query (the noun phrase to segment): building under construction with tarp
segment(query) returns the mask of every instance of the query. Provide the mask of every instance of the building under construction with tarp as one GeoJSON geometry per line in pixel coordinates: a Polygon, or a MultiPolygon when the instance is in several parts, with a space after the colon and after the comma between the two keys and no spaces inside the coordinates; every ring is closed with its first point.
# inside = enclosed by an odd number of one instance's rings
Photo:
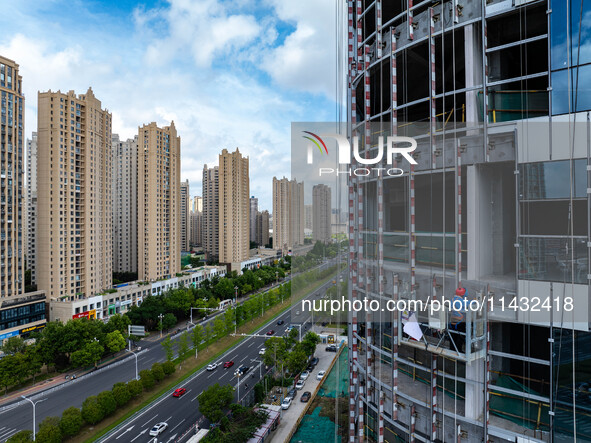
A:
{"type": "Polygon", "coordinates": [[[590,224],[591,174],[590,157],[591,63],[590,2],[569,0],[372,0],[348,0],[348,49],[341,54],[347,67],[347,137],[359,151],[350,168],[366,168],[372,159],[382,159],[372,167],[397,168],[395,174],[352,173],[348,179],[350,300],[423,301],[428,308],[459,296],[462,308],[444,309],[353,311],[349,314],[350,413],[349,441],[542,442],[591,441],[590,224]],[[388,137],[412,137],[417,143],[411,159],[398,155],[389,163],[388,137]],[[466,308],[473,301],[480,309],[466,308]]]}

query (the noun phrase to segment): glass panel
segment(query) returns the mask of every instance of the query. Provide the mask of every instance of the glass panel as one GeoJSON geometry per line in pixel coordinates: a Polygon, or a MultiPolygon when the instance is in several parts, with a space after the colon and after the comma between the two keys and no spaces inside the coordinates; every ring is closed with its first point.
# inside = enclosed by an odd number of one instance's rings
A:
{"type": "MultiPolygon", "coordinates": [[[[575,89],[577,89],[577,69],[571,69],[571,74],[570,85],[568,80],[568,70],[557,71],[552,73],[552,111],[553,115],[569,113],[569,101],[568,91],[570,86],[571,94],[571,101],[570,108],[575,110],[575,89]]],[[[591,95],[590,91],[591,73],[591,65],[583,65],[578,70],[578,90],[576,108],[578,112],[591,109],[591,95]]]]}
{"type": "MultiPolygon", "coordinates": [[[[569,160],[562,161],[531,163],[520,165],[520,200],[553,199],[566,199],[570,198],[570,192],[569,179],[570,175],[569,160]]],[[[586,198],[586,160],[579,159],[574,161],[574,176],[575,186],[573,198],[586,198]]]]}
{"type": "Polygon", "coordinates": [[[568,54],[567,27],[567,5],[570,13],[570,21],[568,24],[571,36],[570,40],[571,54],[571,66],[577,63],[578,56],[581,64],[591,62],[591,52],[585,50],[591,43],[591,35],[588,31],[588,25],[591,13],[591,3],[570,0],[570,4],[563,0],[554,0],[551,7],[552,11],[551,18],[551,65],[553,70],[556,69],[566,68],[568,64],[567,58],[568,54]],[[581,48],[580,55],[578,50],[579,36],[579,24],[581,8],[581,2],[583,7],[582,31],[580,36],[581,40],[581,48]]]}
{"type": "Polygon", "coordinates": [[[384,260],[397,261],[406,263],[408,262],[409,246],[409,237],[407,233],[401,234],[384,234],[384,260]]]}
{"type": "Polygon", "coordinates": [[[522,238],[520,240],[520,250],[519,279],[564,282],[571,282],[571,274],[574,264],[574,283],[586,284],[587,269],[588,263],[587,251],[585,239],[579,238],[574,239],[574,260],[571,256],[571,241],[566,238],[522,238]]]}

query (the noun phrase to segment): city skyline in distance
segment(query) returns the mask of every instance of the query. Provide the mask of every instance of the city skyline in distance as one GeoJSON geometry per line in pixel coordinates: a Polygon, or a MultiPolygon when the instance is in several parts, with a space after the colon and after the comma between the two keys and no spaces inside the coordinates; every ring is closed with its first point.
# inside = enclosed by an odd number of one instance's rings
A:
{"type": "Polygon", "coordinates": [[[0,39],[0,53],[18,62],[23,76],[26,101],[26,139],[31,137],[37,117],[36,92],[45,90],[84,91],[91,87],[113,117],[113,132],[124,140],[135,135],[139,126],[149,121],[165,126],[173,119],[183,140],[181,179],[191,182],[192,196],[199,195],[203,164],[214,164],[221,149],[233,150],[237,147],[251,158],[259,173],[252,173],[251,193],[259,198],[261,207],[271,209],[271,192],[269,184],[274,175],[289,174],[289,133],[291,121],[333,119],[335,70],[332,54],[334,35],[334,5],[299,4],[291,5],[276,0],[263,5],[247,2],[236,5],[216,1],[207,3],[171,1],[163,5],[150,1],[139,4],[104,2],[97,4],[55,2],[47,3],[8,4],[0,22],[5,32],[0,39]],[[183,36],[177,29],[190,30],[183,36]],[[214,29],[226,30],[221,36],[214,29]],[[313,6],[315,14],[307,13],[313,6]]]}

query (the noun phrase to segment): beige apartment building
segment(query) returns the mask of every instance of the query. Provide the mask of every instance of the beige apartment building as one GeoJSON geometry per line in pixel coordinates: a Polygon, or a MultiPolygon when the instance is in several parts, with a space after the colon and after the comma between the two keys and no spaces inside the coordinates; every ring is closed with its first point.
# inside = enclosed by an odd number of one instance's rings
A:
{"type": "Polygon", "coordinates": [[[296,180],[289,180],[286,178],[278,179],[274,176],[273,181],[273,247],[276,249],[281,249],[286,252],[294,246],[304,243],[304,183],[296,180]]]}
{"type": "Polygon", "coordinates": [[[0,263],[0,299],[18,295],[24,292],[24,263],[23,256],[26,240],[23,236],[22,227],[24,200],[22,193],[23,187],[23,178],[22,174],[24,139],[24,96],[22,90],[22,79],[19,73],[19,66],[13,61],[0,56],[0,108],[1,112],[0,133],[1,168],[0,175],[1,188],[0,199],[1,204],[0,231],[1,258],[0,263]]]}
{"type": "Polygon", "coordinates": [[[181,228],[180,213],[180,140],[173,121],[169,126],[160,128],[154,122],[139,128],[138,139],[138,276],[139,280],[154,280],[171,277],[180,271],[180,232],[181,228]]]}
{"type": "Polygon", "coordinates": [[[111,138],[111,114],[103,108],[90,87],[86,93],[77,96],[72,90],[66,93],[49,91],[38,93],[37,184],[37,278],[38,288],[47,292],[48,298],[67,297],[71,299],[93,295],[112,285],[112,213],[111,182],[112,167],[111,138]]]}
{"type": "Polygon", "coordinates": [[[190,192],[189,181],[187,180],[180,183],[180,251],[190,251],[190,237],[191,235],[190,230],[191,226],[190,199],[190,192]]]}
{"type": "Polygon", "coordinates": [[[269,212],[266,210],[257,212],[256,217],[256,229],[255,227],[256,234],[255,241],[260,247],[264,247],[269,244],[269,212]]]}
{"type": "Polygon", "coordinates": [[[210,168],[204,165],[202,182],[203,214],[203,221],[202,225],[203,229],[202,242],[207,260],[216,260],[219,256],[219,169],[217,166],[210,168]]]}
{"type": "Polygon", "coordinates": [[[249,162],[248,157],[243,157],[238,148],[230,154],[225,148],[219,156],[219,263],[239,263],[249,258],[249,245],[250,223],[249,162]]]}
{"type": "Polygon", "coordinates": [[[313,187],[313,241],[329,242],[331,238],[331,189],[329,186],[322,184],[318,184],[313,187]]]}
{"type": "Polygon", "coordinates": [[[138,272],[137,218],[138,196],[137,192],[138,180],[137,168],[138,148],[138,137],[121,141],[118,134],[113,134],[112,139],[112,198],[113,220],[113,272],[138,272]]]}
{"type": "Polygon", "coordinates": [[[190,240],[192,245],[203,246],[203,199],[199,196],[195,196],[191,201],[191,233],[190,240]]]}
{"type": "Polygon", "coordinates": [[[26,173],[27,201],[27,229],[26,238],[27,242],[26,249],[26,268],[31,271],[31,283],[36,285],[36,256],[37,252],[36,241],[37,215],[37,132],[33,132],[31,139],[27,139],[27,157],[26,161],[27,167],[26,173]]]}

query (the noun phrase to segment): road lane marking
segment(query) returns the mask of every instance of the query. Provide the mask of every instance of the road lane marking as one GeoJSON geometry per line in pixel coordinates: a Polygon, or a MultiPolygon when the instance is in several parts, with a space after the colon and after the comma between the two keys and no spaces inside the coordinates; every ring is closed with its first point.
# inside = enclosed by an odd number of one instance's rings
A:
{"type": "Polygon", "coordinates": [[[184,418],[182,421],[177,424],[174,428],[172,428],[170,432],[174,431],[174,430],[182,424],[185,420],[184,418]]]}
{"type": "Polygon", "coordinates": [[[167,422],[173,417],[171,416],[166,419],[163,421],[167,423],[167,422]]]}
{"type": "MultiPolygon", "coordinates": [[[[139,414],[140,417],[159,405],[163,401],[168,397],[163,395],[158,399],[153,402],[147,406],[145,411],[140,411],[139,414]]],[[[235,345],[238,348],[245,344],[249,340],[256,340],[256,338],[267,338],[265,337],[254,337],[246,337],[246,340],[240,342],[235,345]]],[[[198,373],[192,374],[188,381],[188,382],[192,382],[204,373],[206,371],[199,371],[198,373]]],[[[119,430],[110,434],[107,438],[103,437],[100,441],[106,441],[114,436],[115,432],[120,432],[123,428],[124,424],[123,423],[119,426],[119,430]]],[[[272,325],[275,320],[271,320],[261,331],[261,332],[265,330],[272,325]]],[[[284,319],[288,317],[291,311],[287,311],[284,316],[284,319]]],[[[220,378],[225,377],[226,373],[223,373],[220,378]]],[[[198,396],[191,400],[192,401],[197,400],[198,396]]],[[[308,297],[312,297],[312,294],[309,294],[308,297]]],[[[293,306],[289,309],[292,309],[296,306],[293,306]]],[[[132,418],[128,423],[134,420],[132,418]]],[[[330,286],[327,283],[326,287],[330,286]]],[[[230,349],[229,352],[230,352],[234,349],[230,349]]],[[[155,418],[159,415],[157,415],[153,418],[155,418]]]]}
{"type": "Polygon", "coordinates": [[[206,377],[208,378],[208,379],[212,377],[212,376],[216,373],[212,371],[210,375],[206,377]]]}
{"type": "Polygon", "coordinates": [[[148,428],[144,429],[144,430],[139,433],[141,434],[139,434],[131,440],[131,442],[135,441],[138,438],[144,434],[148,431],[148,428]]]}
{"type": "Polygon", "coordinates": [[[192,402],[198,399],[198,396],[194,397],[191,401],[192,402]]]}
{"type": "Polygon", "coordinates": [[[240,360],[240,363],[242,363],[245,359],[249,357],[247,354],[243,359],[240,360]]]}
{"type": "Polygon", "coordinates": [[[255,344],[254,340],[248,347],[249,348],[253,345],[255,344]]]}
{"type": "Polygon", "coordinates": [[[142,427],[145,426],[159,416],[158,415],[157,413],[155,416],[150,419],[145,423],[141,425],[142,427]]]}

